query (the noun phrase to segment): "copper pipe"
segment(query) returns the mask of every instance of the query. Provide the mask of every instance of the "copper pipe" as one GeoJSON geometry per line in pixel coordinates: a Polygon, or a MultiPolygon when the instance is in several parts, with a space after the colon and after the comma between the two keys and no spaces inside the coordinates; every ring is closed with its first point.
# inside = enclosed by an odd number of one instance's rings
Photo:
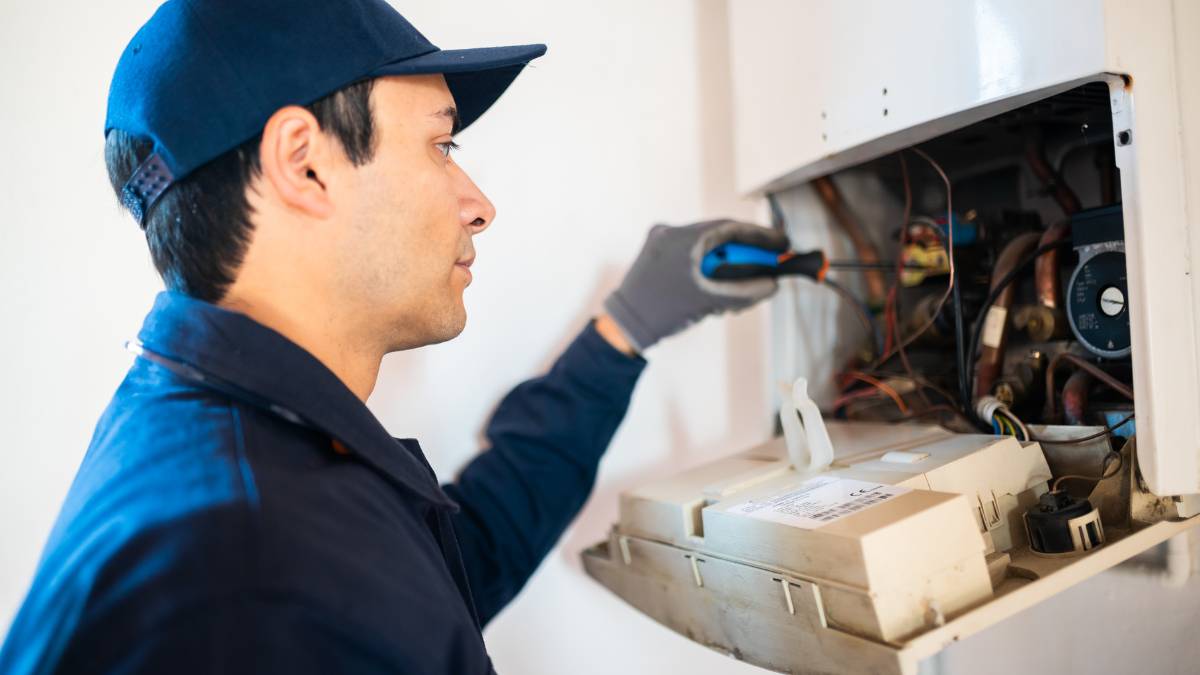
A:
{"type": "Polygon", "coordinates": [[[1093,380],[1092,376],[1085,370],[1076,370],[1067,380],[1064,386],[1062,395],[1064,422],[1068,424],[1077,425],[1084,425],[1084,416],[1087,408],[1089,388],[1093,380]]]}
{"type": "MultiPolygon", "coordinates": [[[[1053,248],[1039,256],[1035,262],[1035,286],[1038,303],[1037,307],[1027,319],[1025,327],[1032,339],[1039,342],[1047,341],[1062,334],[1064,323],[1058,300],[1061,295],[1059,273],[1059,248],[1053,248]]],[[[1038,243],[1039,247],[1065,240],[1070,236],[1071,222],[1069,218],[1063,218],[1046,229],[1038,243]]]]}
{"type": "Polygon", "coordinates": [[[1036,140],[1031,140],[1026,143],[1026,158],[1033,172],[1042,183],[1051,193],[1066,215],[1072,215],[1081,209],[1079,199],[1062,178],[1047,161],[1044,156],[1042,144],[1036,140]]]}
{"type": "MultiPolygon", "coordinates": [[[[1008,330],[1008,312],[1015,294],[1015,284],[1009,284],[999,295],[989,310],[983,325],[980,353],[976,363],[975,390],[973,394],[976,398],[990,394],[993,384],[1002,370],[1005,344],[1008,330]]],[[[1000,253],[992,270],[991,290],[1035,249],[1040,238],[1040,233],[1030,232],[1018,236],[1009,242],[1000,253]]]]}
{"type": "Polygon", "coordinates": [[[1083,370],[1132,402],[1134,398],[1134,390],[1094,364],[1074,354],[1064,352],[1057,355],[1050,362],[1046,371],[1046,407],[1044,416],[1048,422],[1053,421],[1057,415],[1054,390],[1055,372],[1064,362],[1073,365],[1077,368],[1083,370]]]}
{"type": "MultiPolygon", "coordinates": [[[[846,208],[839,191],[829,176],[814,179],[813,184],[821,200],[842,229],[849,237],[856,251],[858,260],[865,263],[880,263],[880,257],[877,248],[866,235],[864,231],[852,214],[846,208]]],[[[864,270],[863,274],[866,282],[866,292],[868,305],[873,309],[880,309],[884,304],[887,296],[885,276],[882,270],[864,270]]]]}
{"type": "MultiPolygon", "coordinates": [[[[1035,277],[1038,301],[1039,305],[1053,310],[1058,307],[1059,287],[1059,278],[1058,269],[1059,257],[1058,248],[1052,248],[1038,258],[1035,262],[1035,277]]],[[[1058,221],[1045,230],[1037,245],[1042,246],[1064,240],[1070,236],[1071,228],[1071,221],[1065,218],[1058,221]]]]}

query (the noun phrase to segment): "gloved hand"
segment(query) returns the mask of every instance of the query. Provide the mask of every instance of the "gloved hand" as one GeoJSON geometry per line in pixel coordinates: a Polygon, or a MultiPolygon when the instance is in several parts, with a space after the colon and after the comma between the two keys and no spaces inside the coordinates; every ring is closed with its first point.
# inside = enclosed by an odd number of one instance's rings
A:
{"type": "Polygon", "coordinates": [[[701,258],[712,248],[728,242],[736,242],[782,252],[788,250],[789,242],[781,231],[729,220],[716,220],[678,227],[656,225],[650,230],[645,245],[620,285],[605,301],[604,307],[637,351],[643,351],[661,339],[679,332],[708,315],[744,309],[773,294],[778,286],[774,278],[728,281],[719,281],[705,278],[700,271],[701,258]]]}

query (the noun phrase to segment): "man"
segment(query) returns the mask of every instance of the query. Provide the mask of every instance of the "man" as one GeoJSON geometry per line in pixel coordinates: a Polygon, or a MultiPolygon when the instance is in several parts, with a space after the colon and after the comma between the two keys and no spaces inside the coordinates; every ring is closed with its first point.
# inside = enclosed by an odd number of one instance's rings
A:
{"type": "Polygon", "coordinates": [[[480,629],[515,596],[581,507],[645,362],[639,352],[708,314],[746,307],[774,292],[773,281],[713,283],[698,275],[699,255],[731,239],[782,251],[788,243],[779,232],[721,220],[682,228],[657,227],[622,284],[546,375],[519,385],[503,400],[486,430],[490,445],[454,482],[440,488],[415,439],[392,439],[365,406],[384,354],[452,339],[465,328],[462,293],[471,280],[472,237],[489,227],[496,212],[451,156],[454,134],[480,117],[544,45],[439,51],[382,0],[171,0],[134,36],[116,68],[109,99],[105,154],[114,190],[142,227],[165,286],[130,349],[138,356],[100,421],[45,551],[30,591],[0,652],[0,672],[320,672],[486,673],[492,670],[480,629]]]}

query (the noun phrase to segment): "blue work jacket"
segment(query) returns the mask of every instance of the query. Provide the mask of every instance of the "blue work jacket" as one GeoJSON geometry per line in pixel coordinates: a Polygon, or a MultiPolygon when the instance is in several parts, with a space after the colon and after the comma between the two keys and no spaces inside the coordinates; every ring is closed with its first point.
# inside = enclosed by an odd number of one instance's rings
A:
{"type": "Polygon", "coordinates": [[[429,673],[461,675],[493,672],[480,629],[516,595],[583,505],[592,487],[600,458],[621,421],[645,361],[619,353],[588,325],[544,376],[519,385],[503,399],[486,430],[490,447],[469,463],[455,482],[440,487],[416,440],[393,438],[360,400],[318,359],[277,333],[244,316],[177,293],[160,293],[138,336],[142,349],[103,415],[47,544],[33,583],[0,652],[0,673],[429,673]]]}

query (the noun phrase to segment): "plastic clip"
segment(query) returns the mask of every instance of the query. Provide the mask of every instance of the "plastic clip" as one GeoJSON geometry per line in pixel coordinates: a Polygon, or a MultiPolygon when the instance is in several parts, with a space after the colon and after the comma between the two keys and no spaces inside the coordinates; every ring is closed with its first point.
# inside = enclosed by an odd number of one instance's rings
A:
{"type": "Polygon", "coordinates": [[[797,378],[789,395],[785,397],[779,413],[790,460],[796,471],[803,473],[815,473],[825,470],[833,463],[833,447],[819,409],[807,393],[807,381],[803,378],[797,378]]]}

